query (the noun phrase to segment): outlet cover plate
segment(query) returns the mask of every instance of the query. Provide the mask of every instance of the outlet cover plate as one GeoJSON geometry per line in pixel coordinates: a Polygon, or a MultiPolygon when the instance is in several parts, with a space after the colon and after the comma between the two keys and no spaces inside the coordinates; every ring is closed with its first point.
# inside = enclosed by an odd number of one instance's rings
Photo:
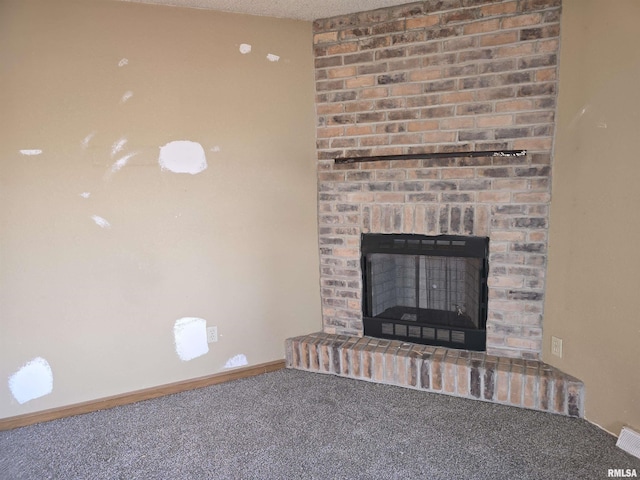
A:
{"type": "Polygon", "coordinates": [[[554,336],[552,336],[551,339],[551,353],[556,356],[562,358],[563,352],[562,353],[563,347],[563,343],[562,339],[554,336]]]}
{"type": "Polygon", "coordinates": [[[214,343],[218,341],[218,335],[217,326],[209,326],[211,327],[207,327],[206,332],[207,330],[207,343],[214,343]]]}

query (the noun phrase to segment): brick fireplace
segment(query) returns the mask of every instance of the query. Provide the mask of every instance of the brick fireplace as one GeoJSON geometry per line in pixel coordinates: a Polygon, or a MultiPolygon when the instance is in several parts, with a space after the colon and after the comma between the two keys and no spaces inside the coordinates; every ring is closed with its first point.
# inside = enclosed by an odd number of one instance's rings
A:
{"type": "Polygon", "coordinates": [[[435,0],[315,21],[314,30],[316,85],[320,269],[323,331],[286,340],[286,354],[289,367],[576,416],[583,415],[584,387],[580,381],[541,362],[544,294],[547,256],[551,166],[556,107],[561,0],[435,0]],[[361,265],[361,237],[368,233],[470,236],[489,238],[486,353],[363,336],[363,279],[361,265]],[[334,159],[411,154],[445,154],[460,152],[453,157],[342,163],[334,159]],[[526,155],[474,157],[463,153],[492,150],[527,151],[526,155]]]}
{"type": "Polygon", "coordinates": [[[470,235],[490,238],[487,354],[538,360],[541,350],[550,187],[550,168],[556,103],[560,0],[446,0],[424,2],[316,21],[314,27],[318,127],[317,134],[319,203],[319,232],[323,331],[332,334],[362,335],[362,274],[360,268],[360,237],[362,233],[394,233],[470,235]],[[416,153],[491,150],[528,150],[525,156],[466,157],[336,164],[334,158],[416,153]]]}

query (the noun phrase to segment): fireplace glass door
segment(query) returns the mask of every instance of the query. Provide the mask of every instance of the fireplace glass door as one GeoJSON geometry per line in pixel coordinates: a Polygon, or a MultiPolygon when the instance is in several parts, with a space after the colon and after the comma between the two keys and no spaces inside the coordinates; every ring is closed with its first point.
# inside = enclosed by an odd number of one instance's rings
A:
{"type": "Polygon", "coordinates": [[[484,351],[486,343],[487,279],[488,267],[487,263],[488,239],[476,237],[446,236],[431,237],[405,234],[393,235],[372,234],[362,236],[362,258],[364,293],[364,334],[378,337],[398,339],[413,342],[484,351]]]}

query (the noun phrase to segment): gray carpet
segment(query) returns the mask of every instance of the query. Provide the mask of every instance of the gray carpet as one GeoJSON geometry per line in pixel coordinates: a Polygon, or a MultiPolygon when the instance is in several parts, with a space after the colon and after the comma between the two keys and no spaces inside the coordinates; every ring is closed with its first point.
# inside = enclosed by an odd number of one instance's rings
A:
{"type": "Polygon", "coordinates": [[[615,438],[583,420],[365,382],[292,370],[281,371],[122,407],[0,433],[0,479],[272,479],[536,479],[605,479],[609,468],[635,468],[640,476],[640,461],[615,447],[615,438]]]}

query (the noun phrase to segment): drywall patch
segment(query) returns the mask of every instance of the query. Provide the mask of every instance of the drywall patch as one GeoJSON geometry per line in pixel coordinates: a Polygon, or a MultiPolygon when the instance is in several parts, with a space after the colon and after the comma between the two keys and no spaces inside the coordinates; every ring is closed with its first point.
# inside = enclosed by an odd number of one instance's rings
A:
{"type": "Polygon", "coordinates": [[[111,224],[105,219],[104,218],[97,215],[93,215],[90,217],[95,223],[95,224],[104,229],[109,229],[111,228],[111,224]]]}
{"type": "Polygon", "coordinates": [[[124,156],[119,159],[113,164],[111,168],[111,172],[114,173],[118,171],[124,167],[132,157],[136,156],[139,152],[133,152],[124,156]]]}
{"type": "Polygon", "coordinates": [[[91,193],[89,192],[83,192],[78,195],[82,197],[83,198],[88,199],[90,197],[91,193]]]}
{"type": "Polygon", "coordinates": [[[162,170],[167,170],[176,173],[188,173],[194,175],[204,171],[207,167],[207,162],[204,149],[200,143],[189,141],[181,140],[170,142],[160,148],[159,160],[159,164],[162,170]]]}
{"type": "Polygon", "coordinates": [[[122,138],[112,144],[111,155],[113,157],[118,153],[123,150],[124,146],[126,145],[127,141],[126,137],[122,137],[122,138]]]}
{"type": "Polygon", "coordinates": [[[252,48],[253,47],[249,44],[244,44],[244,43],[240,45],[239,50],[241,54],[247,54],[251,52],[252,48]]]}
{"type": "Polygon", "coordinates": [[[133,96],[133,92],[131,91],[126,91],[122,96],[120,102],[120,104],[124,104],[126,102],[133,96]]]}
{"type": "Polygon", "coordinates": [[[216,153],[221,151],[221,148],[219,146],[215,146],[210,149],[210,151],[211,151],[216,153]]]}
{"type": "Polygon", "coordinates": [[[281,58],[277,55],[269,53],[266,58],[271,62],[278,62],[280,59],[281,58]]]}
{"type": "Polygon", "coordinates": [[[91,140],[92,140],[96,133],[97,132],[92,132],[86,136],[81,142],[82,148],[87,149],[91,140]]]}
{"type": "Polygon", "coordinates": [[[247,365],[248,363],[246,356],[243,354],[239,354],[227,360],[226,364],[225,364],[224,368],[235,368],[247,365]]]}
{"type": "Polygon", "coordinates": [[[53,375],[52,370],[49,364],[44,358],[37,357],[28,362],[15,373],[9,377],[8,384],[10,390],[14,398],[20,405],[32,400],[50,394],[53,389],[53,375]]]}
{"type": "Polygon", "coordinates": [[[122,58],[118,63],[118,67],[122,67],[126,66],[129,62],[127,58],[122,58]]]}
{"type": "Polygon", "coordinates": [[[207,340],[206,326],[206,322],[203,318],[185,317],[175,321],[174,326],[174,339],[176,352],[179,358],[183,361],[189,361],[205,354],[209,351],[207,340]]]}
{"type": "Polygon", "coordinates": [[[36,156],[41,154],[44,152],[40,149],[23,149],[19,151],[22,155],[29,156],[36,156]]]}

